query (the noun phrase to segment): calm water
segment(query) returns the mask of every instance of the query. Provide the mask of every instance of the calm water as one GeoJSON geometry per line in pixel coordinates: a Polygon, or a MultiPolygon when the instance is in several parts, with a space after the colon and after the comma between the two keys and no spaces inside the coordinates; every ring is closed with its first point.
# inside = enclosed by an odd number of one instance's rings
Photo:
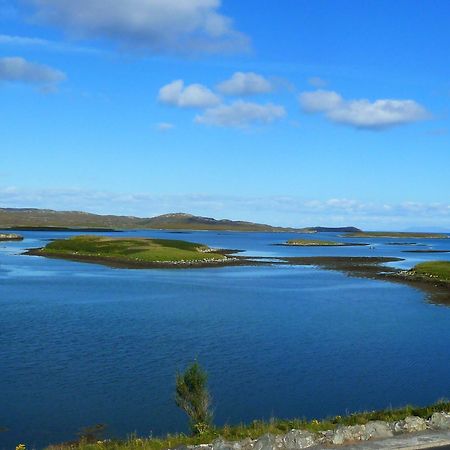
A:
{"type": "MultiPolygon", "coordinates": [[[[352,411],[402,405],[408,403],[425,404],[450,395],[450,308],[430,303],[423,292],[402,285],[348,277],[341,273],[309,267],[274,266],[179,270],[123,270],[94,265],[19,255],[24,248],[43,246],[48,239],[69,236],[65,233],[27,232],[25,242],[0,244],[0,425],[10,430],[0,434],[0,448],[9,450],[21,441],[40,449],[49,443],[73,439],[80,427],[106,422],[111,436],[124,436],[133,431],[145,435],[186,430],[186,419],[173,404],[174,375],[196,357],[209,373],[217,424],[234,423],[273,416],[318,418],[352,411]]],[[[317,248],[287,248],[270,245],[291,238],[294,234],[204,232],[177,234],[154,231],[121,233],[125,235],[165,237],[195,241],[218,247],[243,249],[250,255],[266,256],[289,255],[295,256],[326,255],[397,256],[408,258],[398,266],[409,267],[425,259],[450,259],[450,254],[423,254],[401,253],[404,249],[421,248],[450,249],[450,240],[410,240],[425,246],[419,247],[385,245],[391,240],[363,240],[374,243],[375,247],[317,248]]]]}

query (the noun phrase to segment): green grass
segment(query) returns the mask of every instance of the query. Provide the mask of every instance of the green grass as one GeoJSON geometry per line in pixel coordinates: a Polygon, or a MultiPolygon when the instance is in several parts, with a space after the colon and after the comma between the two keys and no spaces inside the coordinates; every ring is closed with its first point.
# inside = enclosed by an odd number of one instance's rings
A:
{"type": "Polygon", "coordinates": [[[57,240],[50,243],[38,253],[44,255],[80,258],[80,257],[100,259],[128,263],[156,263],[161,262],[165,263],[185,261],[224,260],[225,256],[210,251],[209,246],[177,240],[133,238],[118,238],[82,235],[62,240],[57,240]]]}
{"type": "Polygon", "coordinates": [[[395,232],[391,232],[385,231],[387,232],[361,232],[349,233],[344,236],[349,237],[374,238],[384,238],[382,237],[391,238],[435,238],[442,239],[450,237],[446,234],[440,233],[427,233],[395,232]]]}
{"type": "Polygon", "coordinates": [[[373,420],[380,420],[392,422],[402,420],[408,416],[417,416],[427,419],[435,412],[450,412],[450,402],[443,400],[435,404],[427,407],[419,407],[407,406],[403,408],[351,414],[343,417],[338,416],[322,420],[313,420],[309,421],[301,419],[286,420],[274,419],[267,421],[254,421],[248,425],[242,424],[235,426],[227,426],[216,428],[205,434],[194,437],[181,434],[168,436],[161,438],[140,438],[132,436],[125,440],[119,440],[105,441],[100,444],[91,444],[80,442],[76,444],[71,444],[51,446],[46,450],[66,450],[70,448],[81,450],[95,450],[99,449],[118,450],[133,450],[137,449],[154,450],[162,450],[183,445],[194,445],[210,443],[219,437],[229,441],[237,441],[247,438],[256,439],[267,433],[276,434],[284,434],[293,429],[307,430],[313,432],[331,430],[341,426],[364,424],[373,420]]]}
{"type": "Polygon", "coordinates": [[[338,242],[321,240],[303,239],[295,239],[291,240],[287,240],[286,245],[299,246],[345,246],[346,244],[338,242]]]}
{"type": "Polygon", "coordinates": [[[431,261],[427,262],[421,263],[415,266],[413,270],[420,275],[427,276],[431,276],[436,278],[442,281],[450,282],[450,261],[431,261]]]}

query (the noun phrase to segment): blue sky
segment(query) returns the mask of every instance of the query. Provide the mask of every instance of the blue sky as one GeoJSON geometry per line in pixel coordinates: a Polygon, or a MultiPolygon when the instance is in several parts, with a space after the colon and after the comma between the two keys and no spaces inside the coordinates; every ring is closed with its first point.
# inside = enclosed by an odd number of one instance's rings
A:
{"type": "Polygon", "coordinates": [[[414,1],[354,0],[327,1],[211,0],[0,0],[0,207],[39,207],[144,216],[180,211],[209,216],[259,221],[282,225],[355,225],[370,229],[450,228],[450,61],[448,57],[450,4],[447,0],[414,1]]]}

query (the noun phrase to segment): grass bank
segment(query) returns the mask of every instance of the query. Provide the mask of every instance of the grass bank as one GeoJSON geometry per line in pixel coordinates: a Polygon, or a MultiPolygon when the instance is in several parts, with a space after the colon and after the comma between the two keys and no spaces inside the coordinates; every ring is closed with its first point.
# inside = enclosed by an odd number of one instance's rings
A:
{"type": "Polygon", "coordinates": [[[28,251],[33,255],[54,257],[91,262],[97,262],[128,267],[184,266],[209,263],[225,263],[228,259],[225,255],[213,250],[205,245],[178,240],[134,238],[117,238],[98,236],[83,235],[51,242],[44,248],[28,251]]]}
{"type": "Polygon", "coordinates": [[[435,412],[450,412],[450,401],[440,401],[435,404],[425,407],[408,406],[401,408],[351,414],[343,417],[339,416],[329,418],[322,420],[309,420],[299,419],[287,420],[273,419],[269,421],[254,421],[249,424],[242,424],[234,426],[226,426],[212,429],[211,431],[200,436],[187,436],[183,434],[171,435],[160,438],[140,438],[132,436],[125,440],[103,440],[99,443],[74,442],[65,444],[50,446],[46,450],[65,450],[69,449],[86,450],[106,449],[111,450],[162,450],[183,445],[196,445],[210,443],[219,437],[229,441],[238,441],[247,438],[256,439],[267,433],[275,434],[284,434],[293,429],[307,430],[313,432],[332,430],[339,426],[362,425],[374,420],[381,420],[391,422],[402,420],[409,416],[417,416],[427,419],[435,412]]]}
{"type": "Polygon", "coordinates": [[[345,235],[346,237],[363,238],[419,238],[440,239],[444,239],[450,237],[446,234],[440,233],[424,233],[416,232],[418,233],[402,232],[355,232],[353,233],[349,233],[345,235]]]}

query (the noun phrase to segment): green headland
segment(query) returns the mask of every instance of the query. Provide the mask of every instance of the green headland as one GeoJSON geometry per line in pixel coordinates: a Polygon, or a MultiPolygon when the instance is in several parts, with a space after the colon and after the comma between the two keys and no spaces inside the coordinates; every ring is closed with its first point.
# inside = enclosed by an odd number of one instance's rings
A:
{"type": "Polygon", "coordinates": [[[55,240],[43,248],[29,251],[29,254],[42,256],[55,257],[88,262],[96,262],[127,267],[167,267],[216,265],[228,263],[234,260],[216,250],[212,249],[205,245],[178,240],[135,238],[117,238],[98,236],[84,235],[60,240],[55,240]]]}
{"type": "Polygon", "coordinates": [[[418,264],[412,270],[416,275],[433,279],[444,282],[450,282],[450,261],[431,261],[418,264]]]}

